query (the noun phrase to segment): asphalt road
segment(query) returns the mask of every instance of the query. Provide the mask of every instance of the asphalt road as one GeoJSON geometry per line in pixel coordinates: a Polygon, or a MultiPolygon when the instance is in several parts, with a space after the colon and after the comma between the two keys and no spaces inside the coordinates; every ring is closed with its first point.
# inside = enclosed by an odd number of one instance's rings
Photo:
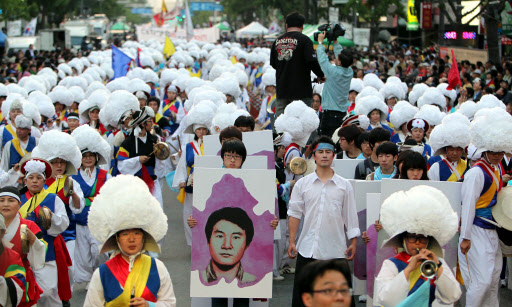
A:
{"type": "MultiPolygon", "coordinates": [[[[176,194],[166,186],[163,188],[164,210],[168,218],[168,223],[169,227],[165,240],[162,253],[159,259],[163,261],[167,268],[172,279],[178,307],[185,306],[191,306],[191,301],[189,296],[190,284],[190,249],[186,244],[183,228],[182,219],[182,206],[176,199],[176,194]]],[[[291,297],[294,275],[285,275],[285,280],[273,283],[273,297],[270,301],[270,306],[291,306],[291,297]]],[[[72,306],[82,306],[86,296],[85,284],[77,284],[74,289],[73,297],[71,301],[72,306]]],[[[512,307],[512,291],[505,288],[500,288],[500,295],[501,307],[512,307]]],[[[355,306],[362,307],[366,305],[358,302],[355,306]]],[[[455,306],[464,306],[462,303],[455,306]]]]}

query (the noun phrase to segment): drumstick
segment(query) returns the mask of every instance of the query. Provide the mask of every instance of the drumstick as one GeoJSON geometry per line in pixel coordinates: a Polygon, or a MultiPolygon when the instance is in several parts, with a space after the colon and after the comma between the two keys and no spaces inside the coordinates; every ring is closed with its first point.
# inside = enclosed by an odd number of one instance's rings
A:
{"type": "Polygon", "coordinates": [[[166,143],[168,144],[177,152],[179,152],[179,150],[174,147],[171,143],[166,143]]]}
{"type": "Polygon", "coordinates": [[[468,271],[470,279],[471,284],[472,282],[472,280],[470,272],[469,263],[468,259],[467,252],[465,254],[467,266],[468,266],[468,271]]]}
{"type": "Polygon", "coordinates": [[[177,137],[179,145],[180,150],[182,146],[181,145],[179,134],[177,137]]]}

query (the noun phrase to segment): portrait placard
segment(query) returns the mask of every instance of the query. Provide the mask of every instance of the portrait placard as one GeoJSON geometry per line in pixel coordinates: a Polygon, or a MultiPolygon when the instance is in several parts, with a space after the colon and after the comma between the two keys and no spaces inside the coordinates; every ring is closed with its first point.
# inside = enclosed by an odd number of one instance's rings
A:
{"type": "Polygon", "coordinates": [[[191,282],[191,297],[227,297],[268,298],[272,297],[273,231],[270,222],[274,219],[275,201],[275,171],[265,170],[253,170],[196,168],[194,179],[194,192],[193,215],[198,224],[192,229],[191,282]]]}
{"type": "MultiPolygon", "coordinates": [[[[196,156],[194,162],[194,168],[222,168],[223,164],[222,159],[218,156],[196,156]]],[[[267,158],[263,156],[247,156],[245,161],[240,169],[267,169],[267,158]]]]}
{"type": "Polygon", "coordinates": [[[366,246],[366,261],[367,275],[366,288],[367,300],[366,307],[373,307],[373,297],[374,281],[376,261],[376,255],[378,236],[374,223],[379,218],[379,214],[381,202],[380,200],[381,194],[379,193],[368,193],[366,198],[367,210],[366,220],[368,226],[366,229],[367,235],[370,239],[370,242],[366,246]]]}
{"type": "Polygon", "coordinates": [[[357,166],[360,162],[364,161],[364,159],[335,159],[332,166],[336,173],[337,174],[346,179],[354,179],[355,171],[355,170],[357,166]]]}

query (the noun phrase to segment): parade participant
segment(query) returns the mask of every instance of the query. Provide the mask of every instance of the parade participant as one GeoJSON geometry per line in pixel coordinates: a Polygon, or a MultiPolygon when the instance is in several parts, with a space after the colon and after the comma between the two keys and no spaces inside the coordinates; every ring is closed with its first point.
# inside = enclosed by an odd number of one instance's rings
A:
{"type": "Polygon", "coordinates": [[[67,121],[68,127],[69,128],[61,130],[64,132],[70,134],[80,125],[80,119],[78,113],[74,112],[71,112],[67,114],[67,121]]]}
{"type": "Polygon", "coordinates": [[[338,132],[339,144],[341,151],[337,154],[336,159],[359,159],[361,155],[361,150],[357,147],[356,142],[358,138],[362,132],[356,125],[352,124],[351,125],[347,125],[341,128],[338,132]]]}
{"type": "Polygon", "coordinates": [[[276,87],[277,91],[276,112],[276,119],[282,114],[287,106],[295,100],[302,100],[310,107],[312,98],[311,72],[312,70],[321,83],[326,80],[323,72],[318,63],[312,41],[309,37],[301,33],[305,22],[305,18],[297,12],[292,12],[286,16],[286,32],[275,40],[271,48],[270,60],[270,64],[276,71],[276,87]]]}
{"type": "Polygon", "coordinates": [[[446,102],[446,111],[447,113],[451,113],[455,111],[454,107],[454,103],[457,97],[457,93],[455,89],[448,90],[448,83],[440,83],[437,87],[441,92],[445,98],[446,102]]]}
{"type": "Polygon", "coordinates": [[[403,89],[401,85],[401,83],[395,82],[391,82],[391,76],[388,80],[380,90],[379,92],[381,93],[384,98],[386,103],[390,110],[389,112],[392,114],[391,110],[394,111],[394,107],[395,107],[398,101],[405,99],[406,96],[403,89]]]}
{"type": "Polygon", "coordinates": [[[376,153],[379,165],[379,166],[374,172],[367,176],[366,180],[372,180],[379,181],[383,179],[389,178],[393,178],[398,171],[397,167],[394,164],[397,159],[398,154],[398,150],[395,143],[390,142],[382,142],[377,148],[376,153]]]}
{"type": "Polygon", "coordinates": [[[192,240],[192,234],[190,228],[187,223],[187,219],[192,213],[193,193],[193,189],[191,185],[193,177],[194,165],[194,158],[198,155],[204,156],[203,137],[208,134],[211,126],[214,113],[208,104],[199,103],[195,105],[187,115],[186,120],[187,126],[184,132],[188,134],[194,134],[194,139],[192,142],[185,144],[182,150],[182,157],[178,163],[172,185],[173,188],[180,188],[180,193],[177,199],[184,204],[183,211],[183,218],[185,237],[188,245],[191,246],[192,240]]]}
{"type": "Polygon", "coordinates": [[[414,150],[407,150],[410,151],[400,162],[399,169],[399,179],[422,180],[429,180],[427,170],[427,164],[423,156],[418,152],[414,150]]]}
{"type": "Polygon", "coordinates": [[[428,170],[428,176],[430,180],[441,181],[449,181],[453,182],[462,181],[466,172],[469,168],[466,161],[462,159],[463,154],[466,148],[470,143],[469,127],[470,123],[468,119],[463,115],[459,113],[453,113],[444,118],[442,124],[435,127],[430,136],[430,143],[435,156],[428,160],[432,161],[434,157],[439,156],[439,161],[435,162],[428,170]]]}
{"type": "Polygon", "coordinates": [[[355,114],[367,115],[370,120],[370,124],[366,130],[371,131],[371,130],[379,127],[383,128],[387,130],[392,134],[394,133],[392,129],[387,125],[388,107],[381,98],[381,97],[373,95],[359,98],[354,110],[355,114]]]}
{"type": "Polygon", "coordinates": [[[443,119],[446,115],[446,113],[440,111],[438,107],[434,105],[425,105],[420,108],[420,111],[413,117],[416,119],[421,119],[429,124],[429,129],[425,131],[425,136],[426,144],[428,144],[431,131],[433,130],[435,126],[441,124],[443,119]]]}
{"type": "Polygon", "coordinates": [[[183,115],[179,116],[180,112],[178,111],[183,109],[183,105],[178,97],[178,90],[175,85],[169,84],[166,91],[167,93],[167,98],[163,102],[161,113],[164,117],[166,117],[171,125],[171,135],[175,132],[179,126],[183,115]]]}
{"type": "Polygon", "coordinates": [[[34,222],[21,218],[18,212],[21,204],[20,193],[18,189],[9,186],[9,187],[0,188],[0,213],[5,220],[6,231],[3,240],[4,244],[19,254],[21,257],[26,274],[26,296],[23,297],[19,306],[33,306],[40,297],[42,291],[35,279],[33,270],[39,270],[45,265],[46,247],[41,230],[34,222]]]}
{"type": "Polygon", "coordinates": [[[346,113],[350,114],[352,113],[355,107],[355,99],[358,94],[363,90],[364,86],[364,84],[362,80],[357,78],[352,78],[350,85],[348,100],[349,102],[349,106],[346,113]]]}
{"type": "Polygon", "coordinates": [[[318,260],[310,263],[304,267],[298,282],[299,288],[298,292],[304,306],[309,307],[332,306],[352,306],[352,285],[350,272],[341,260],[334,259],[332,260],[318,260]]]}
{"type": "Polygon", "coordinates": [[[131,92],[135,95],[139,102],[139,108],[146,106],[148,101],[151,96],[151,91],[152,91],[151,87],[142,80],[137,78],[130,80],[130,88],[131,92]]]}
{"type": "Polygon", "coordinates": [[[259,113],[257,119],[257,123],[262,126],[264,130],[272,129],[271,124],[273,120],[269,117],[275,115],[276,91],[276,81],[275,70],[272,68],[268,68],[265,72],[262,77],[262,82],[264,90],[266,97],[262,100],[259,113]]]}
{"type": "Polygon", "coordinates": [[[297,257],[296,274],[294,285],[292,306],[300,306],[300,301],[297,276],[301,275],[301,271],[306,264],[315,260],[325,260],[341,258],[349,271],[348,261],[354,258],[356,251],[357,237],[361,235],[357,222],[357,214],[353,188],[347,180],[336,174],[331,167],[334,159],[334,143],[329,137],[321,136],[312,143],[313,157],[316,163],[316,171],[297,181],[292,192],[288,210],[289,222],[289,242],[288,253],[290,258],[297,257]],[[295,240],[301,218],[304,218],[303,228],[296,247],[295,240]],[[345,235],[350,241],[348,248],[345,239],[345,235]],[[330,214],[335,211],[338,214],[330,214]],[[346,226],[346,234],[344,230],[346,226]]]}
{"type": "Polygon", "coordinates": [[[3,84],[1,84],[0,87],[0,124],[3,123],[4,123],[5,117],[4,119],[5,113],[4,115],[1,109],[1,106],[6,99],[9,93],[7,87],[3,84]]]}
{"type": "Polygon", "coordinates": [[[125,139],[130,133],[131,128],[129,124],[132,120],[132,113],[139,109],[139,104],[137,98],[129,92],[125,90],[117,90],[110,95],[105,105],[101,110],[99,115],[101,120],[111,132],[107,137],[107,141],[111,147],[111,162],[110,160],[111,175],[115,176],[119,174],[117,156],[119,148],[125,139]]]}
{"type": "Polygon", "coordinates": [[[60,130],[64,130],[68,127],[67,122],[67,108],[69,108],[73,102],[74,98],[72,93],[64,86],[58,85],[52,89],[52,91],[47,95],[51,98],[54,105],[55,106],[56,118],[54,122],[54,127],[60,130]]]}
{"type": "Polygon", "coordinates": [[[241,132],[250,132],[254,131],[255,126],[255,122],[253,117],[249,115],[240,115],[235,121],[233,125],[238,128],[241,132]]]}
{"type": "Polygon", "coordinates": [[[393,126],[395,130],[395,134],[393,134],[390,141],[396,144],[401,142],[403,143],[408,135],[407,124],[415,115],[419,110],[406,101],[399,101],[395,106],[392,113],[390,115],[390,121],[393,126]]]}
{"type": "Polygon", "coordinates": [[[424,150],[422,154],[427,160],[432,154],[432,150],[430,145],[426,144],[426,132],[430,129],[429,123],[425,120],[419,118],[415,118],[410,120],[407,124],[407,129],[410,134],[410,138],[417,142],[418,145],[424,145],[424,150]]]}
{"type": "Polygon", "coordinates": [[[430,306],[442,306],[454,304],[461,295],[460,286],[451,270],[451,266],[442,258],[443,254],[442,246],[448,243],[457,231],[458,223],[457,215],[453,210],[448,199],[441,191],[429,186],[416,186],[407,191],[401,191],[393,193],[383,202],[380,213],[380,223],[391,238],[384,242],[383,247],[403,248],[402,252],[395,256],[384,261],[375,281],[375,304],[386,306],[396,306],[407,299],[412,301],[405,307],[424,302],[430,306]],[[419,266],[426,260],[432,261],[438,267],[433,276],[423,276],[419,266]]]}
{"type": "Polygon", "coordinates": [[[355,179],[365,180],[367,176],[375,171],[379,166],[376,151],[379,145],[390,140],[391,135],[389,131],[383,128],[375,128],[370,131],[368,142],[372,152],[371,156],[367,158],[363,161],[358,164],[355,170],[354,180],[355,179]]]}
{"type": "Polygon", "coordinates": [[[99,194],[95,198],[89,214],[89,227],[94,238],[100,242],[100,254],[113,251],[112,258],[95,270],[83,306],[155,306],[176,307],[176,301],[170,276],[164,264],[159,260],[146,255],[145,251],[160,253],[161,249],[156,242],[162,239],[168,230],[167,218],[162,209],[158,200],[154,198],[148,188],[146,183],[139,178],[131,175],[120,175],[106,182],[99,194]]]}
{"type": "Polygon", "coordinates": [[[2,239],[3,239],[6,231],[6,227],[3,216],[0,215],[0,306],[19,306],[26,292],[25,291],[26,282],[25,277],[25,272],[21,258],[19,254],[11,249],[4,246],[2,239]]]}
{"type": "Polygon", "coordinates": [[[99,165],[106,165],[110,151],[110,147],[106,141],[102,138],[96,130],[87,125],[83,125],[75,130],[72,135],[82,154],[82,162],[77,174],[71,177],[79,184],[84,194],[85,200],[85,205],[82,212],[75,215],[76,225],[76,242],[74,260],[75,273],[74,276],[74,282],[78,283],[89,282],[95,269],[107,259],[99,254],[98,242],[92,236],[88,224],[88,216],[93,200],[107,180],[112,177],[105,169],[100,169],[99,165]]]}
{"type": "Polygon", "coordinates": [[[145,106],[141,110],[134,113],[133,118],[129,125],[133,129],[130,134],[123,142],[120,147],[117,155],[119,172],[122,174],[128,174],[136,176],[142,179],[148,186],[151,192],[163,207],[161,187],[156,175],[163,166],[164,161],[157,159],[153,153],[155,144],[158,142],[158,137],[152,134],[151,131],[155,114],[150,107],[145,106]]]}
{"type": "Polygon", "coordinates": [[[148,101],[148,105],[153,111],[155,115],[154,120],[154,124],[153,128],[154,130],[157,134],[165,139],[171,135],[171,125],[168,119],[158,112],[159,104],[160,106],[160,101],[159,99],[155,97],[151,97],[148,101]]]}
{"type": "Polygon", "coordinates": [[[36,138],[30,135],[32,124],[32,119],[31,119],[21,114],[16,117],[15,121],[16,125],[16,137],[6,143],[2,152],[1,167],[2,171],[8,172],[14,165],[18,164],[23,157],[28,153],[32,152],[38,142],[36,138]]]}
{"type": "Polygon", "coordinates": [[[69,220],[64,203],[58,196],[44,189],[46,177],[52,177],[52,166],[46,160],[33,158],[21,164],[21,172],[25,175],[24,180],[27,190],[21,196],[21,208],[19,209],[20,217],[36,223],[43,233],[43,239],[47,244],[46,254],[44,267],[40,269],[34,270],[35,277],[38,284],[43,291],[37,303],[41,306],[63,306],[63,301],[69,301],[72,294],[68,270],[68,267],[72,265],[70,256],[64,240],[61,234],[68,228],[69,220]],[[48,216],[44,208],[48,208],[51,212],[48,216]]]}
{"type": "Polygon", "coordinates": [[[477,149],[476,154],[481,153],[481,159],[466,173],[461,191],[462,203],[460,236],[459,241],[460,247],[458,255],[460,270],[467,290],[466,297],[466,306],[499,306],[498,298],[499,278],[502,267],[502,255],[494,221],[490,210],[496,203],[497,195],[502,187],[501,173],[498,166],[505,153],[511,153],[512,149],[509,136],[512,132],[512,118],[504,109],[494,107],[481,115],[477,114],[470,127],[471,142],[477,149]]]}
{"type": "MultiPolygon", "coordinates": [[[[2,109],[3,114],[8,114],[7,123],[6,125],[0,127],[0,135],[2,150],[5,146],[7,142],[15,138],[16,138],[16,125],[15,118],[19,115],[23,114],[23,98],[16,94],[12,94],[7,100],[2,103],[2,109]]],[[[35,127],[33,127],[31,122],[30,132],[32,136],[37,138],[41,135],[40,131],[35,127]]]]}
{"type": "Polygon", "coordinates": [[[105,104],[111,94],[108,91],[99,89],[91,93],[91,94],[88,98],[82,101],[79,106],[78,112],[82,121],[90,126],[100,132],[101,135],[105,135],[108,133],[108,129],[100,122],[99,115],[100,111],[105,104]]]}
{"type": "MultiPolygon", "coordinates": [[[[347,112],[349,106],[348,95],[353,74],[351,66],[353,59],[352,53],[342,48],[337,38],[332,42],[335,60],[335,65],[331,64],[327,55],[323,44],[319,44],[316,50],[319,64],[326,78],[322,92],[322,120],[319,129],[319,135],[332,135],[335,130],[340,127],[347,112]]],[[[323,42],[326,35],[325,31],[318,34],[318,41],[323,42]]]]}

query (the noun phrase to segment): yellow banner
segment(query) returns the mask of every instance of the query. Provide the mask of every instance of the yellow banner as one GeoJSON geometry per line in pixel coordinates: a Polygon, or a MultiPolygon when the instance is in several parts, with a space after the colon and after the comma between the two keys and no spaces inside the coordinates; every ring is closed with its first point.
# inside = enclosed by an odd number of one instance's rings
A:
{"type": "Polygon", "coordinates": [[[419,23],[417,17],[417,13],[415,8],[415,4],[414,0],[408,0],[407,13],[407,30],[414,31],[418,30],[419,27],[419,23]]]}

